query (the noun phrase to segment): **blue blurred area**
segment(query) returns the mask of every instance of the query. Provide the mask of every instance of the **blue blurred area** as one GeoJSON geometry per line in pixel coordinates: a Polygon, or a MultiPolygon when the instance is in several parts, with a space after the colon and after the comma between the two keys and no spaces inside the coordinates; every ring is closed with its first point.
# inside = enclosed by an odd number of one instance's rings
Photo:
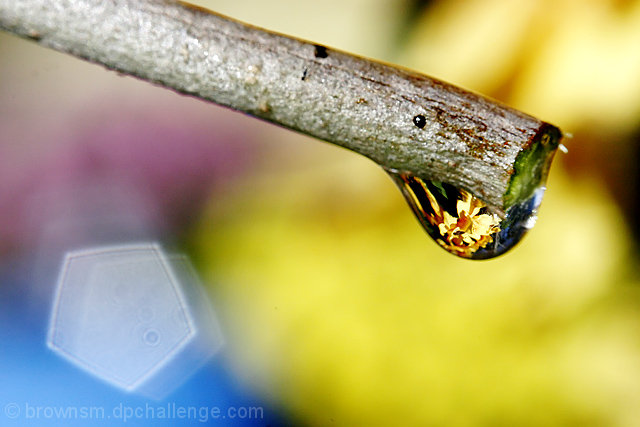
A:
{"type": "Polygon", "coordinates": [[[0,425],[60,425],[69,426],[94,424],[105,425],[207,425],[255,426],[282,425],[284,421],[280,414],[240,386],[226,367],[224,354],[219,354],[209,361],[180,387],[163,400],[156,401],[118,390],[70,364],[53,353],[46,345],[46,335],[49,313],[45,306],[35,307],[24,290],[29,288],[29,269],[16,262],[0,266],[0,425]]]}

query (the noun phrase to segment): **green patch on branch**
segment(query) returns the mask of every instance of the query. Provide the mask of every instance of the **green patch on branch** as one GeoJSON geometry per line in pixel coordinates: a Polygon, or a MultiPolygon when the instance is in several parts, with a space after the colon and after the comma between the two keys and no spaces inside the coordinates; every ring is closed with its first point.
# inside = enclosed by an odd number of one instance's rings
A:
{"type": "Polygon", "coordinates": [[[541,186],[545,184],[551,162],[560,142],[562,135],[559,129],[551,125],[545,125],[536,135],[531,145],[521,151],[518,155],[514,164],[514,172],[511,178],[506,192],[504,196],[504,208],[505,210],[514,205],[530,198],[534,191],[541,186]]]}

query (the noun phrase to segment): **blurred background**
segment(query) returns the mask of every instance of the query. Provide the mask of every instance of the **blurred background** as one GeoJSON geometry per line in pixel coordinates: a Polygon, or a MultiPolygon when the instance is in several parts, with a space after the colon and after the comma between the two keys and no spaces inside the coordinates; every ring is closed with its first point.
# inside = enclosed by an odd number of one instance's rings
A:
{"type": "Polygon", "coordinates": [[[640,421],[640,298],[639,241],[640,83],[640,0],[326,0],[321,4],[288,0],[209,0],[196,3],[246,22],[413,69],[490,96],[554,124],[573,136],[563,141],[570,153],[556,155],[537,225],[514,250],[495,260],[472,262],[449,255],[429,239],[384,171],[367,159],[347,151],[37,46],[4,33],[0,35],[0,406],[12,402],[37,405],[145,405],[145,398],[123,393],[54,356],[46,347],[46,331],[58,272],[65,251],[104,242],[159,241],[189,255],[208,292],[225,338],[225,348],[165,400],[187,405],[264,407],[262,419],[234,419],[235,425],[542,425],[637,425],[640,421]]]}

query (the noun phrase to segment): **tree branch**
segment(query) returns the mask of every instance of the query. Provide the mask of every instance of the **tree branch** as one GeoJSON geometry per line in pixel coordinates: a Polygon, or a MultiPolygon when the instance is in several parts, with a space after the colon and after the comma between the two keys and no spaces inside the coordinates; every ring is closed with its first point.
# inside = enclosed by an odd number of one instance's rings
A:
{"type": "Polygon", "coordinates": [[[505,209],[524,198],[546,178],[546,172],[561,135],[557,129],[539,120],[495,102],[423,75],[250,26],[193,6],[168,0],[0,0],[0,28],[34,40],[41,44],[172,89],[223,105],[338,145],[362,154],[388,169],[409,172],[421,177],[449,183],[468,190],[495,208],[505,209]],[[547,149],[533,150],[542,143],[547,149]]]}

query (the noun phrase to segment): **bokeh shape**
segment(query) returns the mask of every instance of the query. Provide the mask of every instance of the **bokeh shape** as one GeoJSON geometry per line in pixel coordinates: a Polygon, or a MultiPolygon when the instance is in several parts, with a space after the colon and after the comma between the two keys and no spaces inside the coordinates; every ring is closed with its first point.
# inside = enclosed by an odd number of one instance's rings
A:
{"type": "Polygon", "coordinates": [[[219,349],[222,341],[218,327],[208,329],[214,333],[198,333],[197,320],[203,324],[198,326],[216,325],[215,318],[203,291],[198,290],[195,275],[184,257],[166,256],[158,244],[145,243],[103,247],[69,252],[65,257],[61,270],[49,328],[48,345],[52,350],[93,375],[127,391],[139,391],[157,398],[163,397],[188,376],[184,363],[178,363],[182,354],[187,348],[191,349],[185,357],[192,371],[219,349]],[[150,382],[154,387],[140,387],[150,382]],[[193,345],[196,340],[202,345],[193,345]],[[165,378],[158,378],[162,372],[165,378]]]}

